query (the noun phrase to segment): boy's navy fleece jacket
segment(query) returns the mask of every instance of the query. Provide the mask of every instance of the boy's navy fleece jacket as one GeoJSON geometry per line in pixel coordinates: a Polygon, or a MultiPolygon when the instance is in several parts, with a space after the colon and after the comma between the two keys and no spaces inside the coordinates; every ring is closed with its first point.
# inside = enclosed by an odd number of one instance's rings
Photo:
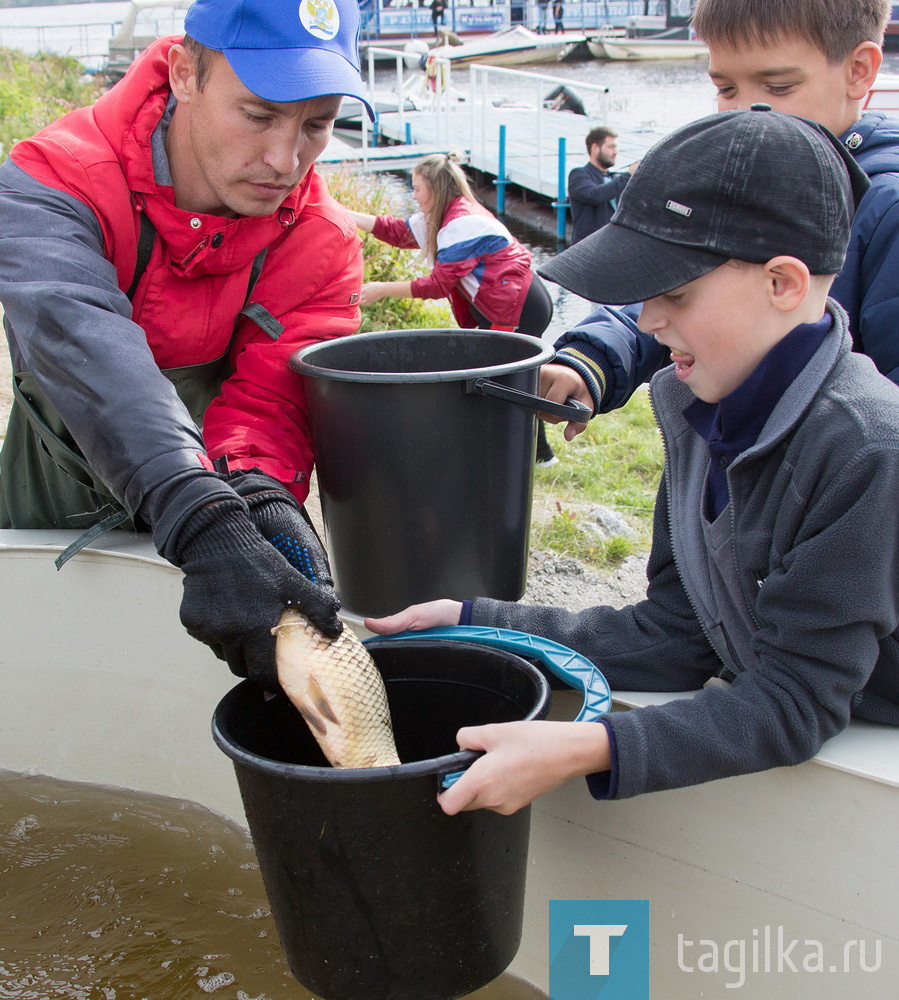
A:
{"type": "MultiPolygon", "coordinates": [[[[880,113],[867,113],[840,138],[872,181],[854,217],[847,259],[830,292],[848,313],[854,351],[870,356],[880,372],[899,385],[899,120],[880,113]]],[[[596,413],[608,412],[622,406],[637,387],[670,362],[667,350],[637,328],[640,305],[622,307],[604,306],[556,341],[557,361],[574,367],[584,378],[592,394],[596,413]]]]}
{"type": "MultiPolygon", "coordinates": [[[[730,503],[721,516],[729,519],[727,541],[738,582],[735,593],[721,591],[721,578],[712,573],[701,520],[709,458],[707,442],[689,425],[682,412],[695,398],[670,367],[654,377],[650,391],[666,449],[665,469],[657,502],[646,600],[628,608],[595,607],[579,613],[478,598],[471,605],[471,623],[525,630],[565,644],[595,661],[615,689],[670,691],[699,689],[714,674],[734,679],[730,688],[706,687],[691,699],[606,715],[617,748],[617,798],[802,762],[847,725],[850,715],[899,725],[899,517],[899,388],[880,376],[869,359],[852,352],[844,313],[833,302],[834,328],[776,405],[757,440],[726,469],[730,503]],[[726,630],[720,609],[729,601],[743,627],[726,630]]],[[[600,775],[590,780],[594,794],[604,795],[609,783],[600,775]]]]}

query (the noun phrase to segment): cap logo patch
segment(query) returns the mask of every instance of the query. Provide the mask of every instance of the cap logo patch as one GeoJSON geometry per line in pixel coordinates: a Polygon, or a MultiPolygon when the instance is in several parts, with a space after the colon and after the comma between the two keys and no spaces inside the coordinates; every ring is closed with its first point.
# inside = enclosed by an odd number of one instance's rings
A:
{"type": "Polygon", "coordinates": [[[692,208],[671,200],[667,200],[665,207],[669,210],[685,217],[689,217],[692,213],[692,208]]]}
{"type": "Polygon", "coordinates": [[[326,40],[332,39],[337,35],[340,25],[339,13],[333,0],[302,0],[299,9],[300,20],[305,29],[315,37],[326,40]]]}

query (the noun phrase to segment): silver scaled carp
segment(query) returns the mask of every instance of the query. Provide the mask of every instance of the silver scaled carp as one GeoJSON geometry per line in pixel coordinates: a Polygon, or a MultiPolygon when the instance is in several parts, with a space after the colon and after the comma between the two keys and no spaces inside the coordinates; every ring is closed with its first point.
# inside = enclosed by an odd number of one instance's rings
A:
{"type": "Polygon", "coordinates": [[[272,633],[276,636],[276,663],[279,682],[286,695],[302,715],[329,762],[337,768],[364,768],[400,764],[395,744],[384,682],[372,658],[352,629],[346,626],[336,640],[325,636],[296,609],[286,607],[272,633]]]}

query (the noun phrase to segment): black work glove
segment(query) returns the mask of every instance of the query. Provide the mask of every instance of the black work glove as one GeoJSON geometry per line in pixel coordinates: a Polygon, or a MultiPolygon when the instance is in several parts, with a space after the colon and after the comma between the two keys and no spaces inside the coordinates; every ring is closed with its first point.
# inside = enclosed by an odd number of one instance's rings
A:
{"type": "Polygon", "coordinates": [[[339,604],[332,589],[314,584],[285,559],[262,535],[253,523],[242,500],[236,497],[219,501],[195,511],[182,526],[172,546],[170,559],[185,572],[180,618],[190,635],[210,646],[218,657],[225,660],[236,675],[249,677],[270,691],[279,690],[274,653],[275,641],[271,631],[287,605],[295,606],[315,623],[333,624],[339,604]]]}
{"type": "MultiPolygon", "coordinates": [[[[279,482],[256,470],[247,472],[237,471],[226,475],[226,481],[247,503],[251,519],[264,537],[295,567],[313,583],[327,590],[333,598],[334,584],[326,554],[312,526],[306,518],[298,502],[279,482]]],[[[333,616],[327,620],[322,619],[313,621],[327,636],[336,637],[342,631],[343,625],[337,614],[339,603],[335,603],[333,616]]]]}

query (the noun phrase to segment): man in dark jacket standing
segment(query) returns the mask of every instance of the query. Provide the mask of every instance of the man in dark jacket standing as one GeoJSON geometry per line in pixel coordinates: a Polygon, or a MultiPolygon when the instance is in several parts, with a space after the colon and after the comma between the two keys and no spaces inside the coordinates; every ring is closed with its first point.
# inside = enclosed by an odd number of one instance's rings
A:
{"type": "Polygon", "coordinates": [[[630,164],[624,173],[610,173],[610,168],[615,164],[617,156],[617,133],[606,127],[597,127],[589,132],[585,139],[589,161],[585,166],[573,169],[568,177],[568,194],[573,221],[572,244],[577,243],[609,222],[617,206],[617,202],[629,179],[638,166],[637,162],[630,164]]]}

